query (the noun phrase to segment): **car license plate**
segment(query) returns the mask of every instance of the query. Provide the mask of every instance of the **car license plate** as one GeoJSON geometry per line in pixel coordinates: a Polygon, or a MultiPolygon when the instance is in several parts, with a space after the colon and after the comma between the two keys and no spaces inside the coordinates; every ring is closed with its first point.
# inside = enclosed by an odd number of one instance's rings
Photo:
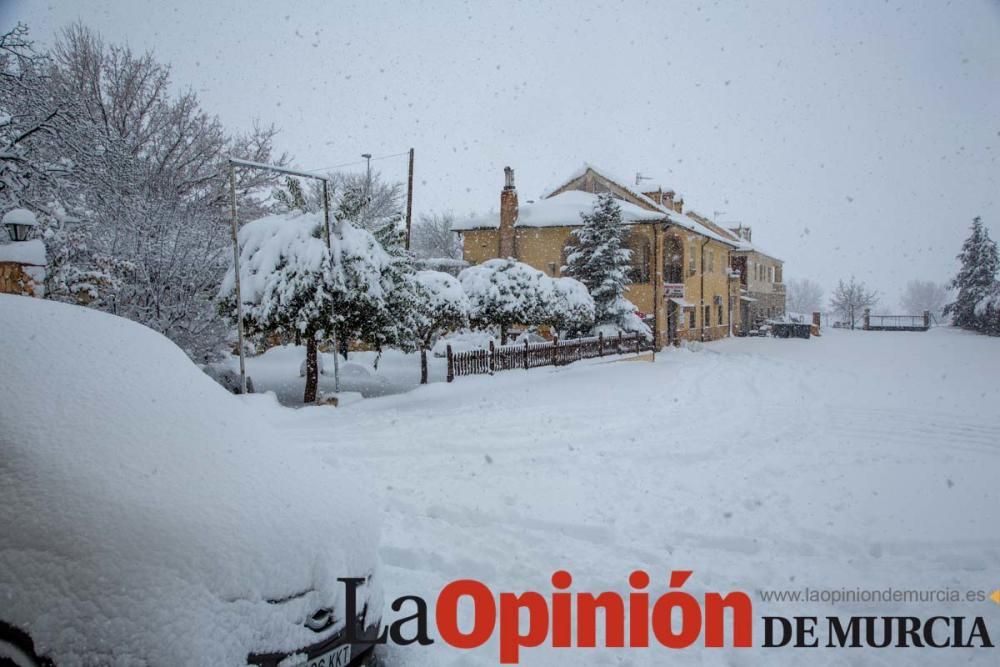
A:
{"type": "Polygon", "coordinates": [[[304,663],[302,663],[302,667],[345,667],[350,663],[352,655],[352,644],[344,644],[335,648],[304,663]]]}

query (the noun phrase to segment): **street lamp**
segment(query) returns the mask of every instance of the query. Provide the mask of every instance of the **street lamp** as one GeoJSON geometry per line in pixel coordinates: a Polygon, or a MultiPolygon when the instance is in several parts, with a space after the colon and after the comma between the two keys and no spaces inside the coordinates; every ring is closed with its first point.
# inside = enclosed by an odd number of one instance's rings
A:
{"type": "Polygon", "coordinates": [[[27,209],[21,208],[16,208],[3,215],[2,224],[7,230],[11,240],[16,242],[27,241],[32,229],[38,226],[37,219],[34,213],[27,209]]]}

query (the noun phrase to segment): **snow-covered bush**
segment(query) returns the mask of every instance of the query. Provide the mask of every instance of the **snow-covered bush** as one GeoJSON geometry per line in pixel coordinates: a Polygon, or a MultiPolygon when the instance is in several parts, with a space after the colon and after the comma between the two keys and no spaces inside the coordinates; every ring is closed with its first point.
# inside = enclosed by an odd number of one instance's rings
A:
{"type": "Polygon", "coordinates": [[[553,292],[555,297],[550,307],[550,323],[560,335],[576,336],[590,330],[594,323],[595,317],[595,304],[585,285],[579,281],[569,277],[553,278],[553,292]]]}
{"type": "Polygon", "coordinates": [[[421,383],[426,383],[428,370],[426,355],[435,338],[445,331],[460,329],[468,324],[469,302],[460,282],[450,274],[429,270],[424,270],[413,273],[411,280],[412,291],[414,296],[410,318],[415,336],[418,342],[421,355],[421,383]]]}
{"type": "Polygon", "coordinates": [[[445,331],[459,329],[467,325],[470,304],[459,280],[447,273],[429,270],[416,271],[413,280],[417,296],[416,307],[416,319],[417,333],[424,347],[430,347],[436,337],[445,331]]]}
{"type": "Polygon", "coordinates": [[[542,272],[523,263],[508,259],[491,259],[481,264],[462,270],[458,278],[469,300],[469,317],[472,324],[479,327],[494,326],[499,327],[501,343],[505,344],[509,327],[516,324],[537,324],[549,321],[555,294],[552,280],[542,272]]]}

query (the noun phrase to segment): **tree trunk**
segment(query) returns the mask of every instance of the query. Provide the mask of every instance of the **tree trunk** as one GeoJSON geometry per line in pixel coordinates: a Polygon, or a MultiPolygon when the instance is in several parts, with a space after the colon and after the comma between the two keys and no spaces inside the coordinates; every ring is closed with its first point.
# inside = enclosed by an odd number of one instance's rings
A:
{"type": "Polygon", "coordinates": [[[347,337],[342,335],[338,335],[338,343],[339,351],[341,355],[344,359],[346,361],[348,357],[348,342],[347,337]]]}
{"type": "Polygon", "coordinates": [[[428,384],[428,367],[427,352],[426,347],[422,346],[420,350],[421,360],[421,377],[420,384],[428,384]]]}
{"type": "Polygon", "coordinates": [[[500,345],[502,346],[506,345],[507,341],[507,331],[508,329],[507,324],[500,324],[500,345]]]}
{"type": "Polygon", "coordinates": [[[309,335],[306,342],[306,381],[304,395],[304,403],[307,404],[315,403],[317,396],[318,374],[317,351],[317,341],[313,335],[309,335]]]}

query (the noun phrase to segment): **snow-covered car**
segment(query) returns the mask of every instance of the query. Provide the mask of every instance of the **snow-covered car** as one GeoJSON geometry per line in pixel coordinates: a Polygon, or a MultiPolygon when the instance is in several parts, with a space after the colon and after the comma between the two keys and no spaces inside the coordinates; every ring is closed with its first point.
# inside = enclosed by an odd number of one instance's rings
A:
{"type": "Polygon", "coordinates": [[[259,413],[277,409],[271,396],[233,396],[200,370],[168,339],[138,324],[89,309],[26,297],[0,295],[0,366],[5,396],[0,402],[0,665],[291,665],[355,666],[374,662],[371,641],[381,625],[382,593],[377,569],[378,525],[357,468],[327,465],[304,444],[285,443],[259,413]],[[347,619],[348,597],[343,578],[355,579],[355,618],[347,619]]]}

